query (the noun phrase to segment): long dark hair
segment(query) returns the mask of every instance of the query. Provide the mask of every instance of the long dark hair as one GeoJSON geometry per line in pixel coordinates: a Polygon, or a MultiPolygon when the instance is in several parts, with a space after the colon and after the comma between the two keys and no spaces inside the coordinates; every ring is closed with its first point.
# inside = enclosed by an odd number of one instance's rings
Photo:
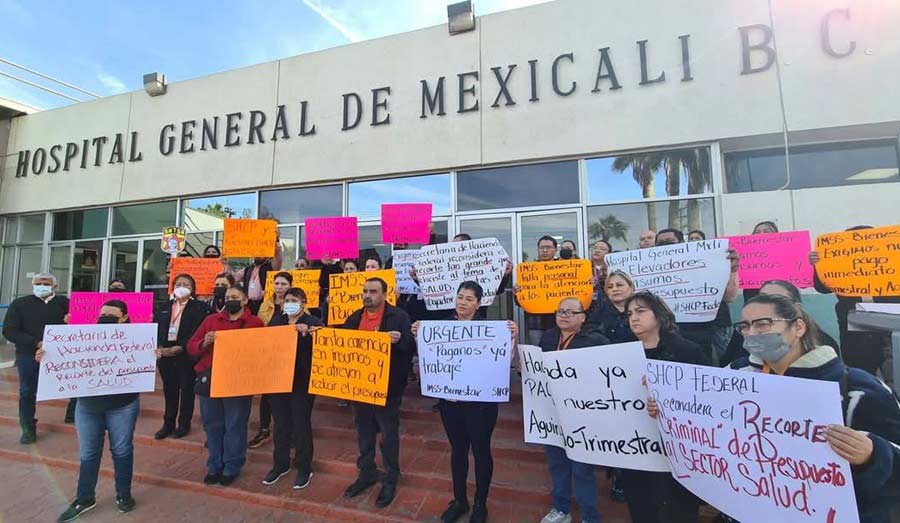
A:
{"type": "Polygon", "coordinates": [[[769,305],[775,309],[775,312],[779,318],[786,320],[790,323],[794,323],[798,320],[802,320],[806,328],[805,334],[801,337],[801,341],[804,352],[809,352],[816,348],[817,342],[820,338],[818,327],[801,305],[792,301],[784,296],[776,295],[760,294],[746,302],[744,307],[754,304],[769,305]]]}
{"type": "Polygon", "coordinates": [[[654,315],[658,324],[660,337],[665,334],[677,334],[680,332],[674,314],[662,298],[648,291],[640,291],[633,294],[625,301],[624,308],[627,311],[632,303],[636,302],[650,309],[654,315]]]}

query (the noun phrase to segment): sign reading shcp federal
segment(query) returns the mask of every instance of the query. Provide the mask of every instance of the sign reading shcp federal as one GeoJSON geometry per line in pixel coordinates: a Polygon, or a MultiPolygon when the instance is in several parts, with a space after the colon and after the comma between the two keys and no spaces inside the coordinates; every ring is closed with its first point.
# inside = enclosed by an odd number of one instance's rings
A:
{"type": "MultiPolygon", "coordinates": [[[[292,118],[286,105],[278,105],[273,113],[260,110],[233,113],[164,125],[159,131],[158,148],[160,155],[184,154],[239,146],[316,135],[316,123],[309,120],[309,101],[301,101],[292,118]]],[[[16,178],[70,170],[75,167],[82,169],[107,163],[139,162],[144,158],[139,145],[139,132],[101,136],[18,152],[16,178]]],[[[421,80],[421,118],[446,115],[446,95],[452,89],[457,114],[480,111],[477,90],[481,79],[477,70],[457,74],[455,81],[442,76],[433,81],[421,80]]],[[[741,75],[765,72],[774,65],[776,57],[771,26],[763,23],[738,27],[741,49],[741,75]]],[[[371,126],[391,125],[390,104],[391,86],[371,88],[371,112],[364,111],[363,96],[356,92],[342,94],[342,131],[350,131],[358,127],[365,118],[371,126]]],[[[567,97],[576,93],[580,87],[572,68],[578,66],[575,54],[571,52],[558,55],[549,66],[552,90],[555,96],[567,97]]],[[[848,21],[851,15],[849,8],[831,10],[821,18],[820,42],[823,52],[835,58],[845,58],[856,52],[856,42],[851,40],[838,45],[831,40],[832,25],[848,21]]],[[[602,47],[589,64],[594,68],[592,93],[621,88],[610,47],[602,47]]],[[[492,67],[491,81],[496,91],[491,108],[497,108],[518,105],[509,90],[517,64],[492,67]]],[[[637,42],[640,61],[641,87],[669,81],[664,71],[651,70],[647,39],[637,42]]],[[[681,52],[681,82],[692,82],[690,34],[678,36],[681,52]]],[[[547,66],[535,59],[527,61],[528,76],[523,81],[530,81],[529,103],[538,103],[538,76],[547,66]]]]}

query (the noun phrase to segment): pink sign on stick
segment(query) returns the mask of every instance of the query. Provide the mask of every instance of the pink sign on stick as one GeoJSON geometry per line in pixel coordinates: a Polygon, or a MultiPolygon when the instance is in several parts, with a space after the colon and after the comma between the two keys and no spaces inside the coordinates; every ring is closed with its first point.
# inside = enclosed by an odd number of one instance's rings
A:
{"type": "Polygon", "coordinates": [[[70,296],[69,312],[70,316],[69,324],[96,324],[102,305],[108,301],[113,300],[123,301],[126,305],[128,315],[132,323],[153,323],[153,293],[147,292],[73,292],[70,296]]]}
{"type": "Polygon", "coordinates": [[[809,231],[793,231],[787,232],[727,237],[731,247],[738,251],[741,257],[738,275],[742,289],[759,289],[765,281],[775,279],[785,280],[800,288],[808,288],[813,286],[813,269],[808,258],[811,247],[809,231]]]}
{"type": "Polygon", "coordinates": [[[309,259],[320,260],[324,258],[336,259],[355,258],[359,256],[357,217],[325,217],[323,218],[308,218],[305,222],[307,255],[309,259]]]}
{"type": "Polygon", "coordinates": [[[428,244],[430,237],[430,227],[432,215],[432,203],[413,203],[411,204],[381,204],[381,217],[382,239],[385,243],[405,243],[428,244]]]}

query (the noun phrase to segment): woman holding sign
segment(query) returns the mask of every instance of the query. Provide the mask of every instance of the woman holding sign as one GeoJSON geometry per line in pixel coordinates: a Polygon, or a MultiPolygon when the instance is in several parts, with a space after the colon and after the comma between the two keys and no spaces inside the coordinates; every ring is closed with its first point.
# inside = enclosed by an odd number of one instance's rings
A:
{"type": "MultiPolygon", "coordinates": [[[[441,517],[442,523],[452,523],[469,511],[467,484],[470,447],[474,458],[476,489],[470,523],[484,523],[487,518],[486,504],[493,473],[493,460],[491,452],[491,439],[498,417],[498,404],[494,402],[460,401],[440,400],[439,407],[442,423],[451,446],[451,469],[454,497],[441,517]]],[[[483,288],[476,281],[465,281],[460,284],[457,291],[453,321],[471,321],[475,319],[483,297],[483,288]]],[[[515,345],[518,334],[518,327],[514,322],[508,321],[511,339],[515,345]]],[[[418,321],[411,326],[412,337],[417,338],[420,325],[418,321]]]]}
{"type": "Polygon", "coordinates": [[[272,326],[294,325],[298,331],[297,354],[295,365],[293,389],[291,393],[268,395],[275,423],[273,461],[273,468],[262,481],[264,485],[272,485],[290,471],[290,451],[293,446],[296,452],[294,463],[298,470],[293,489],[303,489],[309,484],[312,473],[313,437],[311,418],[315,396],[308,393],[312,359],[312,341],[311,330],[324,325],[322,321],[308,313],[306,306],[307,299],[305,291],[298,288],[289,288],[285,293],[283,300],[283,313],[275,315],[267,325],[272,326]]]}
{"type": "Polygon", "coordinates": [[[228,486],[236,480],[246,460],[247,442],[247,428],[251,407],[251,396],[216,398],[209,397],[214,345],[217,331],[237,329],[264,327],[262,321],[251,313],[248,307],[248,297],[243,287],[236,285],[228,289],[225,296],[225,311],[208,316],[188,342],[188,354],[199,360],[193,368],[198,376],[195,392],[200,396],[201,413],[206,434],[208,451],[207,474],[204,479],[204,484],[228,486]]]}
{"type": "MultiPolygon", "coordinates": [[[[675,315],[661,298],[647,291],[641,291],[632,295],[625,304],[631,330],[643,345],[647,359],[704,365],[710,364],[708,354],[697,344],[682,337],[676,324],[675,315]]],[[[623,469],[621,479],[632,522],[637,523],[682,523],[697,522],[700,500],[681,485],[667,472],[652,472],[623,469]]],[[[655,418],[654,410],[648,406],[648,413],[655,418]]],[[[647,405],[654,403],[651,398],[647,405]]]]}
{"type": "Polygon", "coordinates": [[[816,326],[803,309],[784,297],[761,294],[743,306],[742,320],[734,325],[744,337],[744,346],[750,355],[732,364],[734,369],[837,382],[841,387],[842,407],[846,426],[832,425],[824,432],[825,439],[835,452],[850,463],[860,520],[864,523],[887,522],[891,520],[890,510],[900,501],[900,405],[891,390],[879,379],[863,370],[846,366],[831,347],[819,345],[816,326]]]}

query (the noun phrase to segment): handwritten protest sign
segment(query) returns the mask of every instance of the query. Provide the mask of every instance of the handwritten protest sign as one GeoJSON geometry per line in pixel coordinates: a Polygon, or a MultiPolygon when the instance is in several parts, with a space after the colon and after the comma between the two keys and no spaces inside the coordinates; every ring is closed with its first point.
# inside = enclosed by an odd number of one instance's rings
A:
{"type": "Polygon", "coordinates": [[[38,401],[65,398],[97,396],[116,394],[154,391],[156,372],[157,324],[95,324],[89,325],[49,325],[45,327],[43,342],[44,355],[40,363],[37,397],[38,401]]]}
{"type": "Polygon", "coordinates": [[[516,299],[526,312],[537,314],[555,313],[562,298],[577,297],[585,309],[590,307],[594,291],[593,273],[590,261],[574,259],[543,262],[527,262],[518,264],[516,281],[519,288],[516,299]]]}
{"type": "Polygon", "coordinates": [[[227,258],[253,258],[257,257],[270,258],[275,255],[275,250],[277,223],[273,220],[233,219],[224,219],[223,256],[227,258]]]}
{"type": "Polygon", "coordinates": [[[640,382],[647,366],[642,346],[638,341],[624,344],[543,353],[539,347],[519,346],[522,374],[525,441],[563,448],[572,460],[584,463],[650,471],[670,471],[656,422],[646,412],[647,389],[640,382]]]}
{"type": "Polygon", "coordinates": [[[217,331],[214,346],[211,381],[211,397],[216,398],[292,392],[297,347],[297,332],[295,326],[288,326],[225,330],[217,331]]]}
{"type": "Polygon", "coordinates": [[[307,218],[305,222],[307,257],[312,260],[320,260],[324,258],[336,259],[357,258],[359,254],[359,246],[357,222],[357,217],[324,217],[322,218],[307,218]]]}
{"type": "Polygon", "coordinates": [[[169,282],[169,293],[171,294],[174,284],[174,279],[181,274],[188,274],[193,277],[197,286],[196,295],[212,295],[214,291],[215,276],[223,272],[225,268],[219,259],[205,258],[195,258],[179,257],[171,259],[171,268],[169,282]]]}
{"type": "Polygon", "coordinates": [[[820,279],[839,296],[857,297],[866,296],[882,297],[900,295],[900,226],[831,233],[819,236],[816,242],[816,250],[820,258],[815,269],[820,279]]]}
{"type": "Polygon", "coordinates": [[[414,203],[410,204],[381,204],[381,219],[382,241],[386,243],[408,243],[425,244],[429,243],[431,230],[432,203],[414,203]]]}
{"type": "Polygon", "coordinates": [[[324,328],[315,332],[311,372],[308,392],[312,394],[332,397],[382,406],[386,403],[390,370],[391,342],[389,333],[324,328]]]}
{"type": "Polygon", "coordinates": [[[739,282],[742,289],[759,289],[767,281],[774,279],[789,281],[799,288],[808,288],[813,286],[813,269],[809,262],[808,254],[811,249],[809,231],[793,231],[781,233],[759,234],[727,237],[730,246],[740,254],[739,282]]]}
{"type": "Polygon", "coordinates": [[[109,300],[119,300],[125,302],[131,323],[151,323],[153,319],[153,293],[147,292],[101,292],[71,292],[70,297],[69,313],[70,317],[69,324],[75,325],[86,324],[96,324],[101,306],[109,300]]]}
{"type": "Polygon", "coordinates": [[[841,398],[838,382],[794,378],[661,361],[647,361],[646,369],[648,385],[659,406],[658,422],[674,478],[695,494],[728,515],[741,521],[818,522],[859,522],[849,463],[834,452],[825,441],[824,432],[829,424],[842,425],[841,398]],[[815,398],[815,401],[785,401],[785,398],[815,398]]]}
{"type": "Polygon", "coordinates": [[[413,249],[409,250],[394,250],[392,257],[392,267],[395,271],[398,291],[402,294],[417,294],[421,291],[418,283],[411,278],[411,270],[415,265],[416,258],[419,253],[419,249],[413,249]]]}
{"type": "MultiPolygon", "coordinates": [[[[320,286],[319,278],[320,279],[321,270],[317,269],[310,269],[306,270],[294,270],[288,271],[292,276],[292,287],[303,289],[307,298],[306,306],[310,308],[315,308],[319,307],[320,286]]],[[[269,271],[267,274],[264,299],[269,300],[274,296],[274,278],[280,271],[269,271]]]]}
{"type": "Polygon", "coordinates": [[[423,396],[463,401],[509,402],[509,382],[512,348],[510,331],[505,321],[421,321],[417,335],[421,389],[423,396]]]}
{"type": "Polygon", "coordinates": [[[505,250],[495,238],[482,239],[423,246],[416,260],[416,269],[428,311],[453,309],[455,305],[455,297],[459,284],[468,280],[476,281],[483,287],[484,295],[481,303],[486,306],[491,305],[505,273],[506,265],[509,258],[505,250]]]}
{"type": "Polygon", "coordinates": [[[385,300],[392,305],[396,305],[396,279],[394,270],[390,269],[373,271],[335,274],[330,275],[328,310],[328,325],[342,325],[351,314],[364,306],[362,294],[363,286],[368,278],[379,278],[385,281],[388,287],[385,300]]]}
{"type": "Polygon", "coordinates": [[[699,241],[607,254],[605,259],[609,272],[621,270],[630,275],[635,283],[636,290],[647,290],[661,297],[673,311],[678,322],[705,322],[714,320],[724,296],[724,292],[730,276],[730,262],[727,258],[728,240],[724,239],[699,241]]]}

